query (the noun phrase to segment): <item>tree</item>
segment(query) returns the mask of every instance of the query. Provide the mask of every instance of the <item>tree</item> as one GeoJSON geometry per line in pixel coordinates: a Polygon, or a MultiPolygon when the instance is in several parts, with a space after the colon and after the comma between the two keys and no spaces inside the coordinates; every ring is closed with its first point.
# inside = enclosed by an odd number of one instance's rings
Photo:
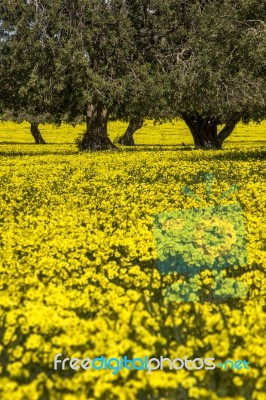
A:
{"type": "MultiPolygon", "coordinates": [[[[68,27],[71,32],[67,47],[71,46],[71,54],[76,54],[66,75],[67,91],[72,95],[65,107],[69,112],[67,121],[73,123],[86,115],[87,129],[79,143],[79,148],[83,150],[90,149],[94,150],[112,148],[114,147],[108,138],[107,125],[109,118],[131,121],[127,134],[128,140],[132,142],[132,136],[136,128],[142,125],[144,117],[152,116],[158,119],[161,114],[165,115],[167,103],[163,94],[164,86],[160,71],[160,67],[154,56],[154,49],[157,44],[156,33],[159,27],[150,1],[138,1],[114,0],[110,1],[93,1],[89,2],[81,1],[73,6],[69,4],[59,16],[65,20],[63,25],[68,27]]],[[[70,96],[64,96],[65,100],[70,96]]]]}
{"type": "Polygon", "coordinates": [[[43,138],[40,131],[37,123],[35,123],[31,122],[31,129],[30,127],[33,138],[34,137],[36,145],[37,144],[44,144],[46,143],[43,138]]]}
{"type": "Polygon", "coordinates": [[[154,59],[151,56],[152,42],[154,34],[154,26],[155,12],[151,8],[151,1],[141,1],[127,1],[126,5],[128,12],[128,16],[134,29],[133,33],[136,46],[136,53],[135,57],[139,58],[140,63],[134,66],[135,68],[131,70],[133,75],[136,79],[132,82],[128,82],[127,87],[128,99],[124,105],[122,118],[129,115],[129,124],[123,136],[119,139],[118,143],[123,145],[130,146],[135,145],[133,137],[134,133],[143,126],[144,118],[151,112],[152,102],[150,101],[152,97],[151,94],[155,87],[153,78],[155,71],[154,59]],[[139,69],[139,64],[143,66],[139,69]],[[149,81],[149,85],[145,84],[149,81]],[[136,71],[136,66],[139,70],[136,71]]]}
{"type": "Polygon", "coordinates": [[[136,118],[132,117],[133,118],[130,118],[129,124],[123,136],[119,139],[118,143],[122,145],[131,146],[133,146],[135,143],[133,137],[134,133],[143,126],[143,124],[144,120],[140,117],[136,118]]]}
{"type": "Polygon", "coordinates": [[[131,23],[123,0],[104,1],[68,0],[50,2],[29,0],[25,2],[4,0],[1,9],[3,25],[7,34],[3,43],[1,68],[3,85],[0,90],[0,95],[3,104],[2,117],[20,121],[25,119],[31,122],[31,131],[39,142],[40,135],[37,125],[41,122],[52,122],[59,123],[63,120],[74,124],[85,119],[87,127],[84,135],[79,144],[81,149],[101,149],[114,148],[107,134],[107,122],[111,112],[115,115],[117,109],[121,115],[121,107],[126,91],[126,86],[131,76],[132,66],[137,62],[131,23]]]}
{"type": "Polygon", "coordinates": [[[23,2],[16,0],[12,2],[3,0],[1,7],[1,57],[0,70],[1,74],[0,85],[1,118],[21,122],[26,119],[31,125],[30,130],[37,144],[44,144],[45,142],[38,127],[40,123],[60,123],[62,117],[61,106],[61,96],[62,78],[56,67],[56,62],[60,48],[58,32],[59,28],[56,19],[58,2],[51,3],[47,2],[31,1],[23,2]]]}
{"type": "MultiPolygon", "coordinates": [[[[62,33],[65,51],[64,55],[66,64],[71,66],[64,71],[64,78],[66,83],[64,87],[64,103],[63,107],[66,115],[65,120],[72,123],[86,118],[86,130],[79,143],[79,149],[84,150],[99,150],[116,148],[108,137],[107,128],[108,119],[111,113],[115,114],[125,95],[125,86],[131,72],[131,68],[134,58],[135,50],[130,22],[127,16],[127,11],[123,0],[102,1],[95,0],[89,1],[82,0],[74,2],[63,1],[59,15],[61,25],[65,27],[62,33]]],[[[60,58],[61,65],[64,59],[60,58]]]]}
{"type": "Polygon", "coordinates": [[[196,148],[220,148],[226,138],[230,135],[238,121],[260,120],[265,117],[265,5],[257,0],[144,0],[55,0],[51,3],[47,0],[8,1],[2,0],[0,8],[1,33],[0,40],[0,102],[2,119],[8,116],[17,121],[25,119],[31,122],[31,130],[37,141],[41,141],[38,124],[42,122],[59,123],[65,121],[74,124],[85,119],[87,128],[78,146],[83,150],[101,150],[115,147],[108,137],[107,127],[109,118],[117,118],[130,121],[126,134],[120,141],[133,145],[133,133],[142,123],[144,118],[150,117],[158,121],[179,116],[185,120],[192,134],[196,148]],[[219,124],[224,124],[224,128],[218,133],[219,124]]]}
{"type": "Polygon", "coordinates": [[[169,56],[169,44],[166,40],[167,37],[172,46],[177,46],[180,42],[180,37],[181,33],[179,27],[182,23],[177,5],[179,1],[169,0],[166,2],[159,0],[149,0],[143,1],[135,0],[126,2],[129,16],[131,23],[134,28],[134,42],[136,46],[136,54],[135,56],[138,61],[132,69],[132,76],[136,78],[128,82],[126,101],[124,105],[122,114],[125,118],[129,118],[129,124],[126,131],[118,142],[124,145],[134,145],[133,134],[142,127],[144,118],[149,118],[154,119],[158,122],[175,117],[172,112],[167,102],[167,94],[165,80],[168,71],[162,61],[169,56]],[[175,31],[175,37],[171,34],[175,31]]]}
{"type": "Polygon", "coordinates": [[[139,60],[139,64],[144,63],[141,67],[136,64],[136,65],[132,67],[132,76],[126,85],[126,93],[125,100],[119,104],[119,109],[114,110],[114,117],[123,120],[129,121],[129,124],[124,134],[120,139],[118,143],[128,146],[134,145],[134,141],[133,136],[135,132],[143,126],[144,119],[148,118],[152,118],[158,121],[164,120],[168,110],[164,94],[164,86],[163,77],[156,62],[152,65],[149,63],[145,64],[144,61],[139,60]]]}
{"type": "Polygon", "coordinates": [[[172,53],[176,60],[175,64],[170,65],[171,70],[169,84],[169,90],[172,94],[172,103],[175,114],[184,119],[192,134],[196,148],[221,148],[225,139],[231,134],[236,124],[240,121],[247,122],[252,119],[258,121],[265,118],[265,65],[264,61],[266,56],[265,35],[265,5],[257,1],[213,1],[183,2],[183,20],[184,38],[179,48],[172,47],[172,53]],[[224,123],[223,129],[218,134],[218,127],[224,123]],[[256,6],[258,11],[254,13],[256,6]]]}

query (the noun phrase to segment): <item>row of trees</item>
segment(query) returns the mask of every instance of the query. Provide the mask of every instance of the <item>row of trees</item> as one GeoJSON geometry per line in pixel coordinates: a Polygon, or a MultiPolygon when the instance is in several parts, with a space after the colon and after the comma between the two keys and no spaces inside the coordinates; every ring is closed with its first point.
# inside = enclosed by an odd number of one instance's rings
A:
{"type": "Polygon", "coordinates": [[[108,137],[107,127],[109,118],[129,121],[128,129],[120,140],[120,144],[133,145],[133,133],[141,127],[145,118],[152,118],[158,121],[182,118],[190,129],[196,148],[220,148],[238,122],[262,121],[266,114],[266,3],[256,0],[55,0],[1,0],[0,7],[0,118],[19,121],[28,120],[31,124],[31,131],[37,143],[43,143],[38,125],[46,122],[59,124],[63,121],[74,124],[85,120],[87,128],[79,144],[80,149],[102,150],[115,147],[108,137]],[[224,127],[218,132],[219,124],[224,127]]]}

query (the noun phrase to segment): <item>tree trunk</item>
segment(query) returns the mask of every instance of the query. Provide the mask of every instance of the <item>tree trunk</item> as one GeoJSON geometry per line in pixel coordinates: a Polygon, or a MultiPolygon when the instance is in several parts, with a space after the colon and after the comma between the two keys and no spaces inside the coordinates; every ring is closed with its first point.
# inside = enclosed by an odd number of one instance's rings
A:
{"type": "Polygon", "coordinates": [[[233,131],[236,125],[240,120],[239,116],[233,116],[229,119],[224,127],[218,135],[218,128],[217,130],[219,120],[204,118],[198,115],[192,115],[182,114],[183,119],[189,128],[193,137],[195,148],[208,149],[221,149],[224,141],[233,131]]]}
{"type": "Polygon", "coordinates": [[[82,139],[80,147],[81,150],[91,150],[96,151],[112,149],[116,149],[116,147],[110,140],[107,133],[107,124],[109,115],[108,111],[102,104],[98,103],[97,105],[89,105],[87,112],[86,121],[86,131],[82,139]]]}
{"type": "Polygon", "coordinates": [[[209,120],[198,115],[191,115],[183,114],[182,116],[185,122],[189,128],[193,137],[195,148],[201,148],[206,149],[211,148],[215,148],[219,149],[221,146],[217,136],[217,122],[209,120]]]}
{"type": "Polygon", "coordinates": [[[129,146],[134,146],[135,143],[134,140],[133,136],[135,132],[143,126],[143,119],[139,118],[131,118],[129,122],[129,124],[126,131],[123,136],[119,139],[118,143],[122,145],[129,146]]]}
{"type": "Polygon", "coordinates": [[[31,128],[30,126],[31,133],[34,138],[36,144],[46,144],[46,143],[42,136],[38,126],[40,125],[36,123],[31,123],[31,128]]]}
{"type": "Polygon", "coordinates": [[[222,145],[224,141],[227,137],[231,136],[230,135],[233,131],[235,127],[240,120],[241,118],[237,115],[233,115],[228,121],[222,130],[219,132],[218,137],[219,140],[222,145]]]}

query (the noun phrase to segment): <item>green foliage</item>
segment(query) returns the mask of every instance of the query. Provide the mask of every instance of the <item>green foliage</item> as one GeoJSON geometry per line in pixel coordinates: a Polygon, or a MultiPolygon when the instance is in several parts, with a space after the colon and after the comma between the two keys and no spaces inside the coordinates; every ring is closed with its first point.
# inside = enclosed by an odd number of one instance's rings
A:
{"type": "Polygon", "coordinates": [[[204,118],[214,118],[225,123],[234,115],[238,115],[245,121],[252,119],[259,120],[265,117],[265,102],[266,96],[265,73],[266,43],[265,6],[261,7],[259,19],[252,19],[251,10],[245,2],[240,1],[236,7],[235,1],[210,1],[201,8],[190,2],[186,3],[186,16],[182,26],[186,33],[180,51],[176,51],[176,63],[171,68],[172,103],[175,108],[177,114],[197,114],[204,118]]]}
{"type": "Polygon", "coordinates": [[[60,122],[60,100],[63,84],[62,76],[56,66],[58,62],[59,45],[57,11],[58,2],[44,2],[40,3],[31,1],[24,2],[16,1],[2,1],[1,8],[2,27],[6,35],[1,41],[1,61],[0,68],[1,76],[0,81],[0,97],[2,105],[2,117],[6,119],[13,119],[19,122],[26,120],[37,123],[42,122],[60,122]]]}
{"type": "Polygon", "coordinates": [[[124,120],[134,117],[162,120],[189,115],[196,116],[220,123],[242,119],[245,123],[251,120],[259,121],[265,118],[266,87],[265,83],[266,35],[265,20],[266,6],[257,0],[236,1],[232,0],[187,1],[181,0],[109,0],[78,0],[30,1],[25,2],[2,0],[0,9],[0,111],[3,118],[19,121],[26,119],[36,123],[65,121],[75,124],[85,119],[88,104],[103,103],[112,117],[124,120]]]}

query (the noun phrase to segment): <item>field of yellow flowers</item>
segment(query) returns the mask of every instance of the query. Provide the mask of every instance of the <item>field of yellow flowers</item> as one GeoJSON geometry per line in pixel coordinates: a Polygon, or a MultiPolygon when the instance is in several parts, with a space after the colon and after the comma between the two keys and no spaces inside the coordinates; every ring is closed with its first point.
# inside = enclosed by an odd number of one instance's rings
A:
{"type": "MultiPolygon", "coordinates": [[[[123,149],[119,152],[78,153],[73,141],[82,128],[43,126],[42,133],[49,144],[42,146],[32,144],[28,123],[17,125],[10,123],[0,124],[0,328],[0,400],[82,400],[89,399],[126,400],[188,400],[193,399],[220,400],[266,400],[266,235],[265,224],[266,202],[266,123],[258,126],[239,126],[222,151],[193,150],[190,136],[182,122],[154,126],[149,120],[136,135],[137,149],[123,149]],[[246,233],[248,261],[245,265],[225,270],[225,274],[236,277],[247,286],[248,291],[245,297],[219,301],[179,302],[166,300],[165,290],[178,279],[177,273],[162,275],[158,269],[153,224],[153,215],[213,205],[235,183],[238,189],[220,201],[223,206],[238,203],[242,206],[246,233]],[[148,375],[147,371],[124,369],[115,375],[109,370],[74,371],[70,369],[53,371],[53,358],[58,353],[74,358],[115,357],[189,357],[213,357],[218,361],[245,359],[250,363],[250,370],[226,369],[204,370],[160,370],[148,375]],[[213,174],[211,197],[208,203],[203,174],[213,174]],[[184,195],[183,187],[188,187],[204,201],[199,204],[196,197],[184,195]]],[[[200,273],[199,285],[206,293],[213,284],[214,274],[203,269],[200,273]]],[[[114,141],[125,129],[125,123],[111,122],[110,135],[114,141]]]]}

